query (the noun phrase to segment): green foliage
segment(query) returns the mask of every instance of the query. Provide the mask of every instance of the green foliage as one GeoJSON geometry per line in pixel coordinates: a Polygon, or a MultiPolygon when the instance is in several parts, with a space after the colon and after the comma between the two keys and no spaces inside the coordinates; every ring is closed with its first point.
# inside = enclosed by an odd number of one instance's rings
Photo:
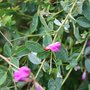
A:
{"type": "Polygon", "coordinates": [[[85,66],[87,71],[90,72],[90,60],[86,59],[88,60],[85,60],[85,66]]]}
{"type": "Polygon", "coordinates": [[[80,16],[82,17],[78,17],[77,20],[78,24],[83,27],[85,28],[89,28],[90,26],[90,21],[84,17],[80,16]]]}
{"type": "Polygon", "coordinates": [[[38,14],[36,14],[33,16],[33,20],[30,28],[30,32],[32,33],[37,30],[38,22],[38,14]]]}
{"type": "Polygon", "coordinates": [[[28,55],[29,60],[34,64],[40,64],[41,63],[41,59],[39,59],[36,55],[36,53],[32,52],[28,55]]]}
{"type": "MultiPolygon", "coordinates": [[[[89,77],[90,69],[90,46],[87,46],[87,41],[90,41],[90,0],[0,0],[0,78],[0,90],[26,90],[30,89],[31,90],[31,86],[34,86],[33,83],[28,84],[27,82],[17,82],[17,84],[13,78],[13,74],[15,70],[22,66],[27,66],[31,69],[32,75],[30,78],[34,78],[43,88],[45,90],[90,90],[90,75],[89,77]],[[45,47],[55,42],[59,42],[61,43],[61,47],[59,52],[53,52],[50,50],[46,50],[45,47]],[[88,72],[87,73],[87,77],[86,81],[82,81],[81,77],[84,71],[88,72]],[[80,70],[77,69],[78,66],[80,66],[80,70]],[[57,74],[59,72],[60,76],[59,78],[57,74]]],[[[33,90],[35,90],[35,87],[33,87],[33,90]]]]}
{"type": "Polygon", "coordinates": [[[89,21],[90,19],[90,8],[89,10],[90,6],[90,2],[89,2],[86,0],[83,4],[83,14],[89,21]]]}
{"type": "Polygon", "coordinates": [[[60,88],[61,78],[57,77],[59,78],[56,78],[56,80],[50,79],[48,84],[49,90],[60,90],[61,86],[60,88]]]}
{"type": "Polygon", "coordinates": [[[40,44],[33,41],[29,41],[31,42],[26,42],[26,44],[25,44],[27,48],[31,51],[36,52],[43,52],[44,51],[41,45],[40,44]]]}
{"type": "Polygon", "coordinates": [[[7,75],[7,69],[5,67],[1,66],[0,67],[0,78],[1,76],[0,81],[0,86],[6,81],[7,75]]]}

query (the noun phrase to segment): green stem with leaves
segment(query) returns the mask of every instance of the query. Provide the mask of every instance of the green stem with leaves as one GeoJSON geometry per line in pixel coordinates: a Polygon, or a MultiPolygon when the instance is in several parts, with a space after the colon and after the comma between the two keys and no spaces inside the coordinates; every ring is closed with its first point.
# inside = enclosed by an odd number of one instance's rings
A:
{"type": "MultiPolygon", "coordinates": [[[[83,53],[88,39],[86,39],[86,40],[80,53],[76,59],[77,62],[83,53]]],[[[63,85],[66,81],[73,69],[72,67],[68,72],[66,76],[63,80],[61,84],[62,87],[63,85]]]]}
{"type": "Polygon", "coordinates": [[[75,7],[77,0],[75,0],[75,1],[72,6],[69,12],[64,20],[60,26],[57,30],[53,40],[54,43],[56,39],[59,31],[64,25],[67,20],[69,16],[70,14],[71,16],[71,12],[72,12],[74,7],[75,7]]]}
{"type": "Polygon", "coordinates": [[[11,46],[13,46],[9,39],[0,31],[1,34],[11,46]]]}
{"type": "Polygon", "coordinates": [[[36,77],[35,75],[35,80],[37,78],[42,68],[45,61],[45,59],[41,62],[41,66],[40,66],[38,71],[37,72],[36,77]]]}

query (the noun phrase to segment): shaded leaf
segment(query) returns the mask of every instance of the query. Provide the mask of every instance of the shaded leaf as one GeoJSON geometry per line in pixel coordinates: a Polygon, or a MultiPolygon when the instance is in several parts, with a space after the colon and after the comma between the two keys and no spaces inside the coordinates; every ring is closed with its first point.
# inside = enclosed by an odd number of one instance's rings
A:
{"type": "Polygon", "coordinates": [[[18,47],[15,52],[15,55],[21,57],[29,53],[30,53],[30,49],[29,51],[25,45],[21,45],[23,46],[18,47]]]}
{"type": "Polygon", "coordinates": [[[50,35],[48,34],[44,36],[43,37],[43,42],[44,46],[46,46],[52,43],[52,39],[50,35]]]}
{"type": "Polygon", "coordinates": [[[15,57],[11,57],[11,62],[18,67],[19,67],[19,59],[18,59],[15,57]]]}
{"type": "Polygon", "coordinates": [[[41,63],[41,59],[38,58],[37,55],[36,56],[33,52],[29,54],[28,53],[28,57],[30,61],[34,64],[40,64],[41,63]]]}
{"type": "Polygon", "coordinates": [[[0,74],[0,85],[2,85],[5,81],[7,77],[7,72],[3,74],[2,73],[2,77],[0,74]]]}
{"type": "Polygon", "coordinates": [[[41,52],[36,55],[41,59],[44,59],[48,57],[50,54],[50,52],[44,51],[45,52],[41,52]]]}
{"type": "Polygon", "coordinates": [[[88,59],[86,59],[85,62],[85,66],[87,71],[90,73],[90,60],[88,59]]]}
{"type": "Polygon", "coordinates": [[[46,31],[50,31],[50,29],[47,24],[43,16],[41,14],[40,16],[40,20],[43,25],[44,26],[46,31]]]}
{"type": "Polygon", "coordinates": [[[6,67],[0,65],[0,85],[4,84],[5,81],[7,77],[7,71],[6,67]]]}
{"type": "Polygon", "coordinates": [[[85,17],[89,20],[90,20],[90,3],[86,0],[83,4],[83,13],[85,17]]]}
{"type": "Polygon", "coordinates": [[[50,79],[48,83],[48,89],[51,90],[56,90],[55,84],[55,80],[54,79],[50,79]]]}
{"type": "Polygon", "coordinates": [[[11,56],[11,49],[9,44],[7,42],[4,46],[4,54],[7,56],[11,56]]]}
{"type": "Polygon", "coordinates": [[[84,55],[85,53],[85,57],[86,56],[90,54],[90,47],[86,47],[85,50],[84,55]]]}
{"type": "Polygon", "coordinates": [[[32,23],[30,27],[30,32],[32,33],[37,30],[38,22],[38,14],[36,14],[33,16],[33,20],[32,23]]]}
{"type": "Polygon", "coordinates": [[[55,54],[57,59],[66,60],[68,59],[68,55],[67,52],[64,47],[61,47],[61,48],[60,52],[56,52],[55,54]]]}
{"type": "Polygon", "coordinates": [[[81,26],[85,28],[89,28],[90,26],[90,21],[89,21],[84,17],[80,16],[82,17],[78,17],[77,19],[77,23],[81,26]]]}
{"type": "Polygon", "coordinates": [[[42,46],[38,43],[33,41],[28,41],[30,42],[26,42],[26,44],[25,44],[27,48],[31,51],[36,52],[43,52],[44,50],[42,46]]]}

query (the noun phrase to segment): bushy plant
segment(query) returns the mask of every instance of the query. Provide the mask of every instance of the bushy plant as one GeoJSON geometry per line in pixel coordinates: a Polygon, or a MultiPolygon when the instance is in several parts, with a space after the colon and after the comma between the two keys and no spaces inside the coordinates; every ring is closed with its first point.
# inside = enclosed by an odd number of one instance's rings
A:
{"type": "Polygon", "coordinates": [[[0,90],[90,90],[90,81],[89,83],[90,77],[89,75],[90,71],[90,0],[0,0],[0,90]]]}

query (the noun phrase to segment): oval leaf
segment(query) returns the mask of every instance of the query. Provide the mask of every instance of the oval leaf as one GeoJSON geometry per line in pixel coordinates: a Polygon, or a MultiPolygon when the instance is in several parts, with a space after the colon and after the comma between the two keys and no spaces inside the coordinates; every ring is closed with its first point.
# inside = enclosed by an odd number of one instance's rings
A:
{"type": "Polygon", "coordinates": [[[7,77],[7,72],[1,75],[0,76],[0,85],[2,85],[5,81],[7,77]]]}
{"type": "Polygon", "coordinates": [[[86,61],[85,59],[85,65],[86,69],[90,74],[90,60],[88,58],[86,61]]]}
{"type": "Polygon", "coordinates": [[[50,35],[48,34],[44,36],[43,37],[43,42],[44,46],[46,46],[52,43],[52,39],[50,35]]]}
{"type": "Polygon", "coordinates": [[[42,46],[38,43],[33,41],[29,41],[31,42],[26,42],[26,46],[30,51],[37,52],[43,52],[44,50],[42,46]]]}
{"type": "Polygon", "coordinates": [[[37,55],[33,54],[35,53],[31,53],[27,55],[29,56],[28,57],[30,61],[34,64],[40,64],[41,63],[41,59],[38,58],[37,55]]]}
{"type": "Polygon", "coordinates": [[[4,54],[7,56],[11,56],[11,49],[9,44],[7,42],[4,46],[4,54]]]}
{"type": "Polygon", "coordinates": [[[32,33],[37,30],[38,22],[38,14],[35,14],[33,18],[33,19],[30,29],[31,34],[32,33]]]}
{"type": "Polygon", "coordinates": [[[83,13],[85,17],[89,20],[90,20],[90,3],[86,0],[85,1],[83,4],[83,8],[81,9],[83,9],[83,13]]]}
{"type": "Polygon", "coordinates": [[[77,23],[81,26],[85,28],[89,28],[90,26],[90,21],[89,21],[84,17],[80,16],[82,17],[78,17],[77,19],[77,23]]]}
{"type": "Polygon", "coordinates": [[[3,66],[0,65],[0,85],[4,84],[5,81],[7,77],[7,69],[3,66]]]}
{"type": "Polygon", "coordinates": [[[56,53],[56,58],[58,59],[65,60],[65,62],[68,58],[68,56],[67,52],[64,47],[61,47],[61,48],[60,52],[56,52],[55,55],[56,53]]]}

